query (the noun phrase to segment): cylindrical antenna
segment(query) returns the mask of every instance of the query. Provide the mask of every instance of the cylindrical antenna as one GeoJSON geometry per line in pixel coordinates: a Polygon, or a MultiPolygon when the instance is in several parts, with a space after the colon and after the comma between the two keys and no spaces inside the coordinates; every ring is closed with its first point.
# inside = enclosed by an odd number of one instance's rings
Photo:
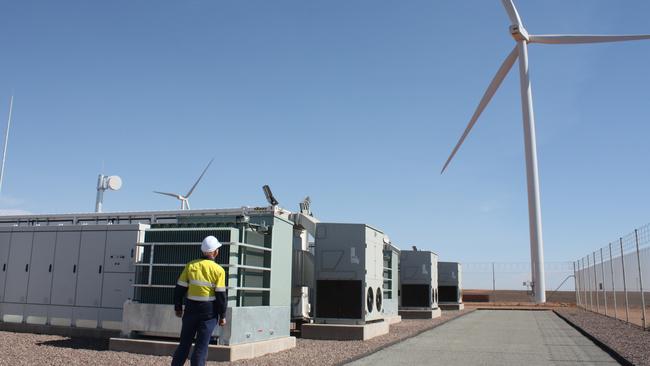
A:
{"type": "Polygon", "coordinates": [[[7,149],[8,142],[8,138],[12,115],[13,102],[14,96],[12,95],[10,100],[9,113],[7,125],[5,132],[3,149],[2,162],[0,168],[0,192],[1,194],[3,180],[7,149]]]}

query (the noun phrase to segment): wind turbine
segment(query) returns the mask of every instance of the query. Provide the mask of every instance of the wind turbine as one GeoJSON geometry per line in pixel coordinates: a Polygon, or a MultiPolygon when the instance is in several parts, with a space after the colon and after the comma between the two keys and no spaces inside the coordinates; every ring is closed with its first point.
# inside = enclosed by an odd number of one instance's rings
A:
{"type": "Polygon", "coordinates": [[[201,180],[208,169],[214,160],[214,158],[212,158],[194,184],[190,189],[185,195],[181,195],[176,193],[171,193],[156,191],[152,191],[158,194],[170,196],[175,198],[181,201],[181,210],[189,210],[190,208],[189,202],[188,200],[190,196],[193,192],[196,187],[201,180]]]}
{"type": "Polygon", "coordinates": [[[614,42],[650,39],[649,35],[532,35],[527,32],[515,7],[512,0],[501,0],[511,22],[509,29],[512,36],[517,44],[499,68],[480,101],[466,128],[443,167],[440,174],[444,172],[464,141],[517,59],[519,59],[520,83],[524,133],[529,216],[529,229],[531,256],[533,289],[535,302],[540,303],[546,303],[545,289],[543,245],[540,200],[534,117],[528,62],[528,44],[534,43],[551,44],[576,44],[614,42]]]}

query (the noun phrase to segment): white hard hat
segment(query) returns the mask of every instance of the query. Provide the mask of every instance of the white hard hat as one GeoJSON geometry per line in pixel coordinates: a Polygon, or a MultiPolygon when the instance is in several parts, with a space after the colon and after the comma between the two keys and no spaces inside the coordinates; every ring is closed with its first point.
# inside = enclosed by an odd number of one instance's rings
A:
{"type": "Polygon", "coordinates": [[[207,236],[203,241],[201,245],[201,251],[204,253],[209,253],[214,251],[220,248],[222,245],[218,240],[218,239],[213,236],[207,236]]]}

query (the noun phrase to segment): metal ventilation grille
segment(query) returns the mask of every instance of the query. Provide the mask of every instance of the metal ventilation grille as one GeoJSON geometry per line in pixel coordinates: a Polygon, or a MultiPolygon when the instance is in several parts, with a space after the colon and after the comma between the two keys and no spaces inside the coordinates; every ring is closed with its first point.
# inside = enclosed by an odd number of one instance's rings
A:
{"type": "MultiPolygon", "coordinates": [[[[202,257],[202,253],[199,245],[171,245],[155,245],[155,254],[153,260],[154,264],[180,264],[184,265],[189,262],[202,257]]],[[[215,262],[219,264],[228,264],[230,252],[229,244],[223,244],[219,251],[219,255],[215,258],[215,262]]],[[[143,245],[143,254],[142,263],[151,263],[151,256],[152,245],[143,245]]]]}
{"type": "Polygon", "coordinates": [[[392,299],[392,287],[394,272],[392,265],[393,261],[392,251],[383,251],[383,290],[385,299],[392,299]]]}
{"type": "Polygon", "coordinates": [[[401,284],[401,299],[403,307],[431,307],[431,300],[430,286],[423,284],[401,284]]]}
{"type": "Polygon", "coordinates": [[[439,286],[439,302],[461,302],[461,296],[458,287],[454,286],[439,286]]]}
{"type": "Polygon", "coordinates": [[[152,267],[152,285],[175,285],[184,267],[152,267]]]}
{"type": "Polygon", "coordinates": [[[174,288],[168,288],[146,287],[135,287],[134,300],[144,303],[159,304],[173,304],[173,298],[174,288]]]}
{"type": "Polygon", "coordinates": [[[237,236],[238,230],[236,229],[230,229],[226,228],[220,229],[214,228],[216,229],[187,229],[183,230],[163,229],[149,230],[145,232],[145,243],[198,243],[202,242],[204,238],[211,235],[216,237],[221,242],[239,241],[237,236]]]}
{"type": "Polygon", "coordinates": [[[314,267],[314,256],[309,251],[299,250],[293,250],[292,267],[292,282],[293,286],[301,286],[314,287],[315,282],[314,267]]]}
{"type": "Polygon", "coordinates": [[[226,285],[229,289],[231,306],[264,306],[270,304],[271,252],[271,239],[270,232],[260,232],[247,228],[243,228],[242,236],[245,243],[239,242],[240,235],[238,228],[214,228],[208,229],[189,227],[167,227],[152,229],[145,232],[145,242],[138,245],[136,268],[134,300],[142,303],[173,304],[173,289],[186,263],[201,257],[200,243],[206,235],[212,235],[218,238],[223,244],[215,261],[223,267],[226,273],[226,285]]]}

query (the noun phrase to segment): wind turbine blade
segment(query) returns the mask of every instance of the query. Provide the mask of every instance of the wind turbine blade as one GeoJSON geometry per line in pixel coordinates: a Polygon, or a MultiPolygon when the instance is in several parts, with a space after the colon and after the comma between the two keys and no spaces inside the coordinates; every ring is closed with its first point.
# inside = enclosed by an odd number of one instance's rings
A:
{"type": "Polygon", "coordinates": [[[178,194],[163,192],[157,191],[153,191],[153,192],[158,194],[170,196],[178,199],[179,197],[179,195],[178,194]]]}
{"type": "Polygon", "coordinates": [[[516,46],[503,62],[487,89],[461,137],[441,170],[441,174],[443,173],[461,146],[483,111],[490,101],[493,96],[512,67],[518,56],[518,51],[516,46]]]}
{"type": "Polygon", "coordinates": [[[650,35],[644,35],[531,35],[529,39],[529,43],[554,44],[575,44],[598,43],[617,42],[628,41],[645,40],[650,39],[650,35]]]}
{"type": "Polygon", "coordinates": [[[214,158],[212,158],[197,180],[185,196],[187,199],[190,196],[200,181],[203,177],[206,172],[214,160],[214,158]]]}
{"type": "Polygon", "coordinates": [[[519,27],[522,23],[521,19],[512,0],[502,0],[502,3],[513,25],[519,25],[519,27]]]}

